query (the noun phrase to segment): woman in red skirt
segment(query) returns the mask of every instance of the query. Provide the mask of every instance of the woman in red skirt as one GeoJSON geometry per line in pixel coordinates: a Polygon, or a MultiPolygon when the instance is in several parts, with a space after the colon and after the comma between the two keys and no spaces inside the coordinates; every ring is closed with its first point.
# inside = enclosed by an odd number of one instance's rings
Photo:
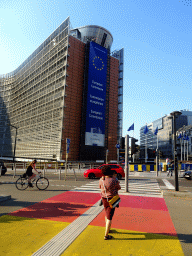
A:
{"type": "Polygon", "coordinates": [[[106,165],[104,165],[101,170],[103,175],[99,182],[99,186],[101,190],[101,194],[102,200],[106,215],[105,217],[106,225],[105,236],[104,238],[105,240],[112,239],[112,236],[108,235],[108,234],[110,231],[112,219],[114,214],[115,208],[111,208],[108,202],[110,200],[116,195],[118,194],[118,190],[122,189],[121,188],[118,180],[114,177],[113,178],[114,171],[112,171],[110,167],[106,165]]]}

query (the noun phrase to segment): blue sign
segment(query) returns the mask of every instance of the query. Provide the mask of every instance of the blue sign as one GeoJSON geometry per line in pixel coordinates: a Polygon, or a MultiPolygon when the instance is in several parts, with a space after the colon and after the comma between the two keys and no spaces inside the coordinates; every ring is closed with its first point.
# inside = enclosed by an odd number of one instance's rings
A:
{"type": "Polygon", "coordinates": [[[120,149],[120,145],[118,144],[116,144],[116,148],[119,149],[120,149]]]}
{"type": "Polygon", "coordinates": [[[69,148],[70,144],[67,144],[67,153],[69,153],[69,148]]]}
{"type": "Polygon", "coordinates": [[[87,98],[86,126],[85,137],[85,145],[96,146],[100,146],[104,147],[105,141],[105,110],[106,92],[107,70],[107,49],[99,45],[94,42],[90,42],[89,63],[88,79],[87,98]]]}
{"type": "Polygon", "coordinates": [[[69,153],[70,141],[70,139],[68,138],[66,139],[67,143],[67,153],[69,153]]]}

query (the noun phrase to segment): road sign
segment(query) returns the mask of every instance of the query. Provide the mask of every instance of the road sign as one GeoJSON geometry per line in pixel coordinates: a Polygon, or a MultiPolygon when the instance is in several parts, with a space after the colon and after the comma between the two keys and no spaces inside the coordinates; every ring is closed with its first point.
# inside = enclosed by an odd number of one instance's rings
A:
{"type": "Polygon", "coordinates": [[[67,144],[67,153],[69,153],[69,148],[70,144],[67,144]]]}
{"type": "Polygon", "coordinates": [[[66,138],[66,142],[67,146],[66,144],[67,149],[67,153],[69,153],[70,140],[69,138],[66,138]]]}
{"type": "Polygon", "coordinates": [[[120,148],[120,144],[116,144],[116,148],[119,149],[120,148]]]}

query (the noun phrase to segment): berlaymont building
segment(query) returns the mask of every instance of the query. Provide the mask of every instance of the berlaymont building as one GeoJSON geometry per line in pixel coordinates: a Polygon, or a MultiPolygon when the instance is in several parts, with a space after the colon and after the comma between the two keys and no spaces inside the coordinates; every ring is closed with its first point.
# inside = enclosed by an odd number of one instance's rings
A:
{"type": "Polygon", "coordinates": [[[50,159],[65,160],[66,156],[66,138],[70,139],[70,145],[69,149],[68,160],[74,161],[97,160],[104,160],[108,151],[108,160],[113,160],[117,159],[117,150],[115,146],[120,140],[122,136],[123,98],[123,68],[124,50],[122,49],[111,52],[113,37],[109,31],[102,27],[93,25],[72,29],[70,25],[70,19],[69,16],[17,69],[12,72],[0,76],[0,158],[13,157],[24,159],[32,158],[41,159],[50,159]]]}

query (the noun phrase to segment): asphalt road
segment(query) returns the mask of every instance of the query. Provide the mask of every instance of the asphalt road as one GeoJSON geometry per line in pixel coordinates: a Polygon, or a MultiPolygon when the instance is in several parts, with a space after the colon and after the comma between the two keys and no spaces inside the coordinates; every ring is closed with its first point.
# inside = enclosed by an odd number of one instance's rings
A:
{"type": "Polygon", "coordinates": [[[52,174],[50,175],[46,175],[46,176],[49,180],[50,184],[48,188],[44,191],[39,191],[36,187],[32,188],[27,188],[26,190],[22,191],[18,190],[15,186],[15,182],[19,177],[19,175],[14,178],[12,174],[6,174],[5,176],[1,176],[0,181],[0,194],[7,195],[11,195],[11,200],[6,201],[0,203],[1,207],[0,208],[0,216],[4,215],[11,212],[15,211],[33,204],[42,201],[46,199],[62,193],[66,191],[70,190],[77,186],[80,186],[89,182],[89,180],[85,180],[82,176],[78,176],[76,182],[74,176],[67,176],[66,182],[62,176],[62,180],[58,180],[58,179],[59,178],[52,174]]]}

